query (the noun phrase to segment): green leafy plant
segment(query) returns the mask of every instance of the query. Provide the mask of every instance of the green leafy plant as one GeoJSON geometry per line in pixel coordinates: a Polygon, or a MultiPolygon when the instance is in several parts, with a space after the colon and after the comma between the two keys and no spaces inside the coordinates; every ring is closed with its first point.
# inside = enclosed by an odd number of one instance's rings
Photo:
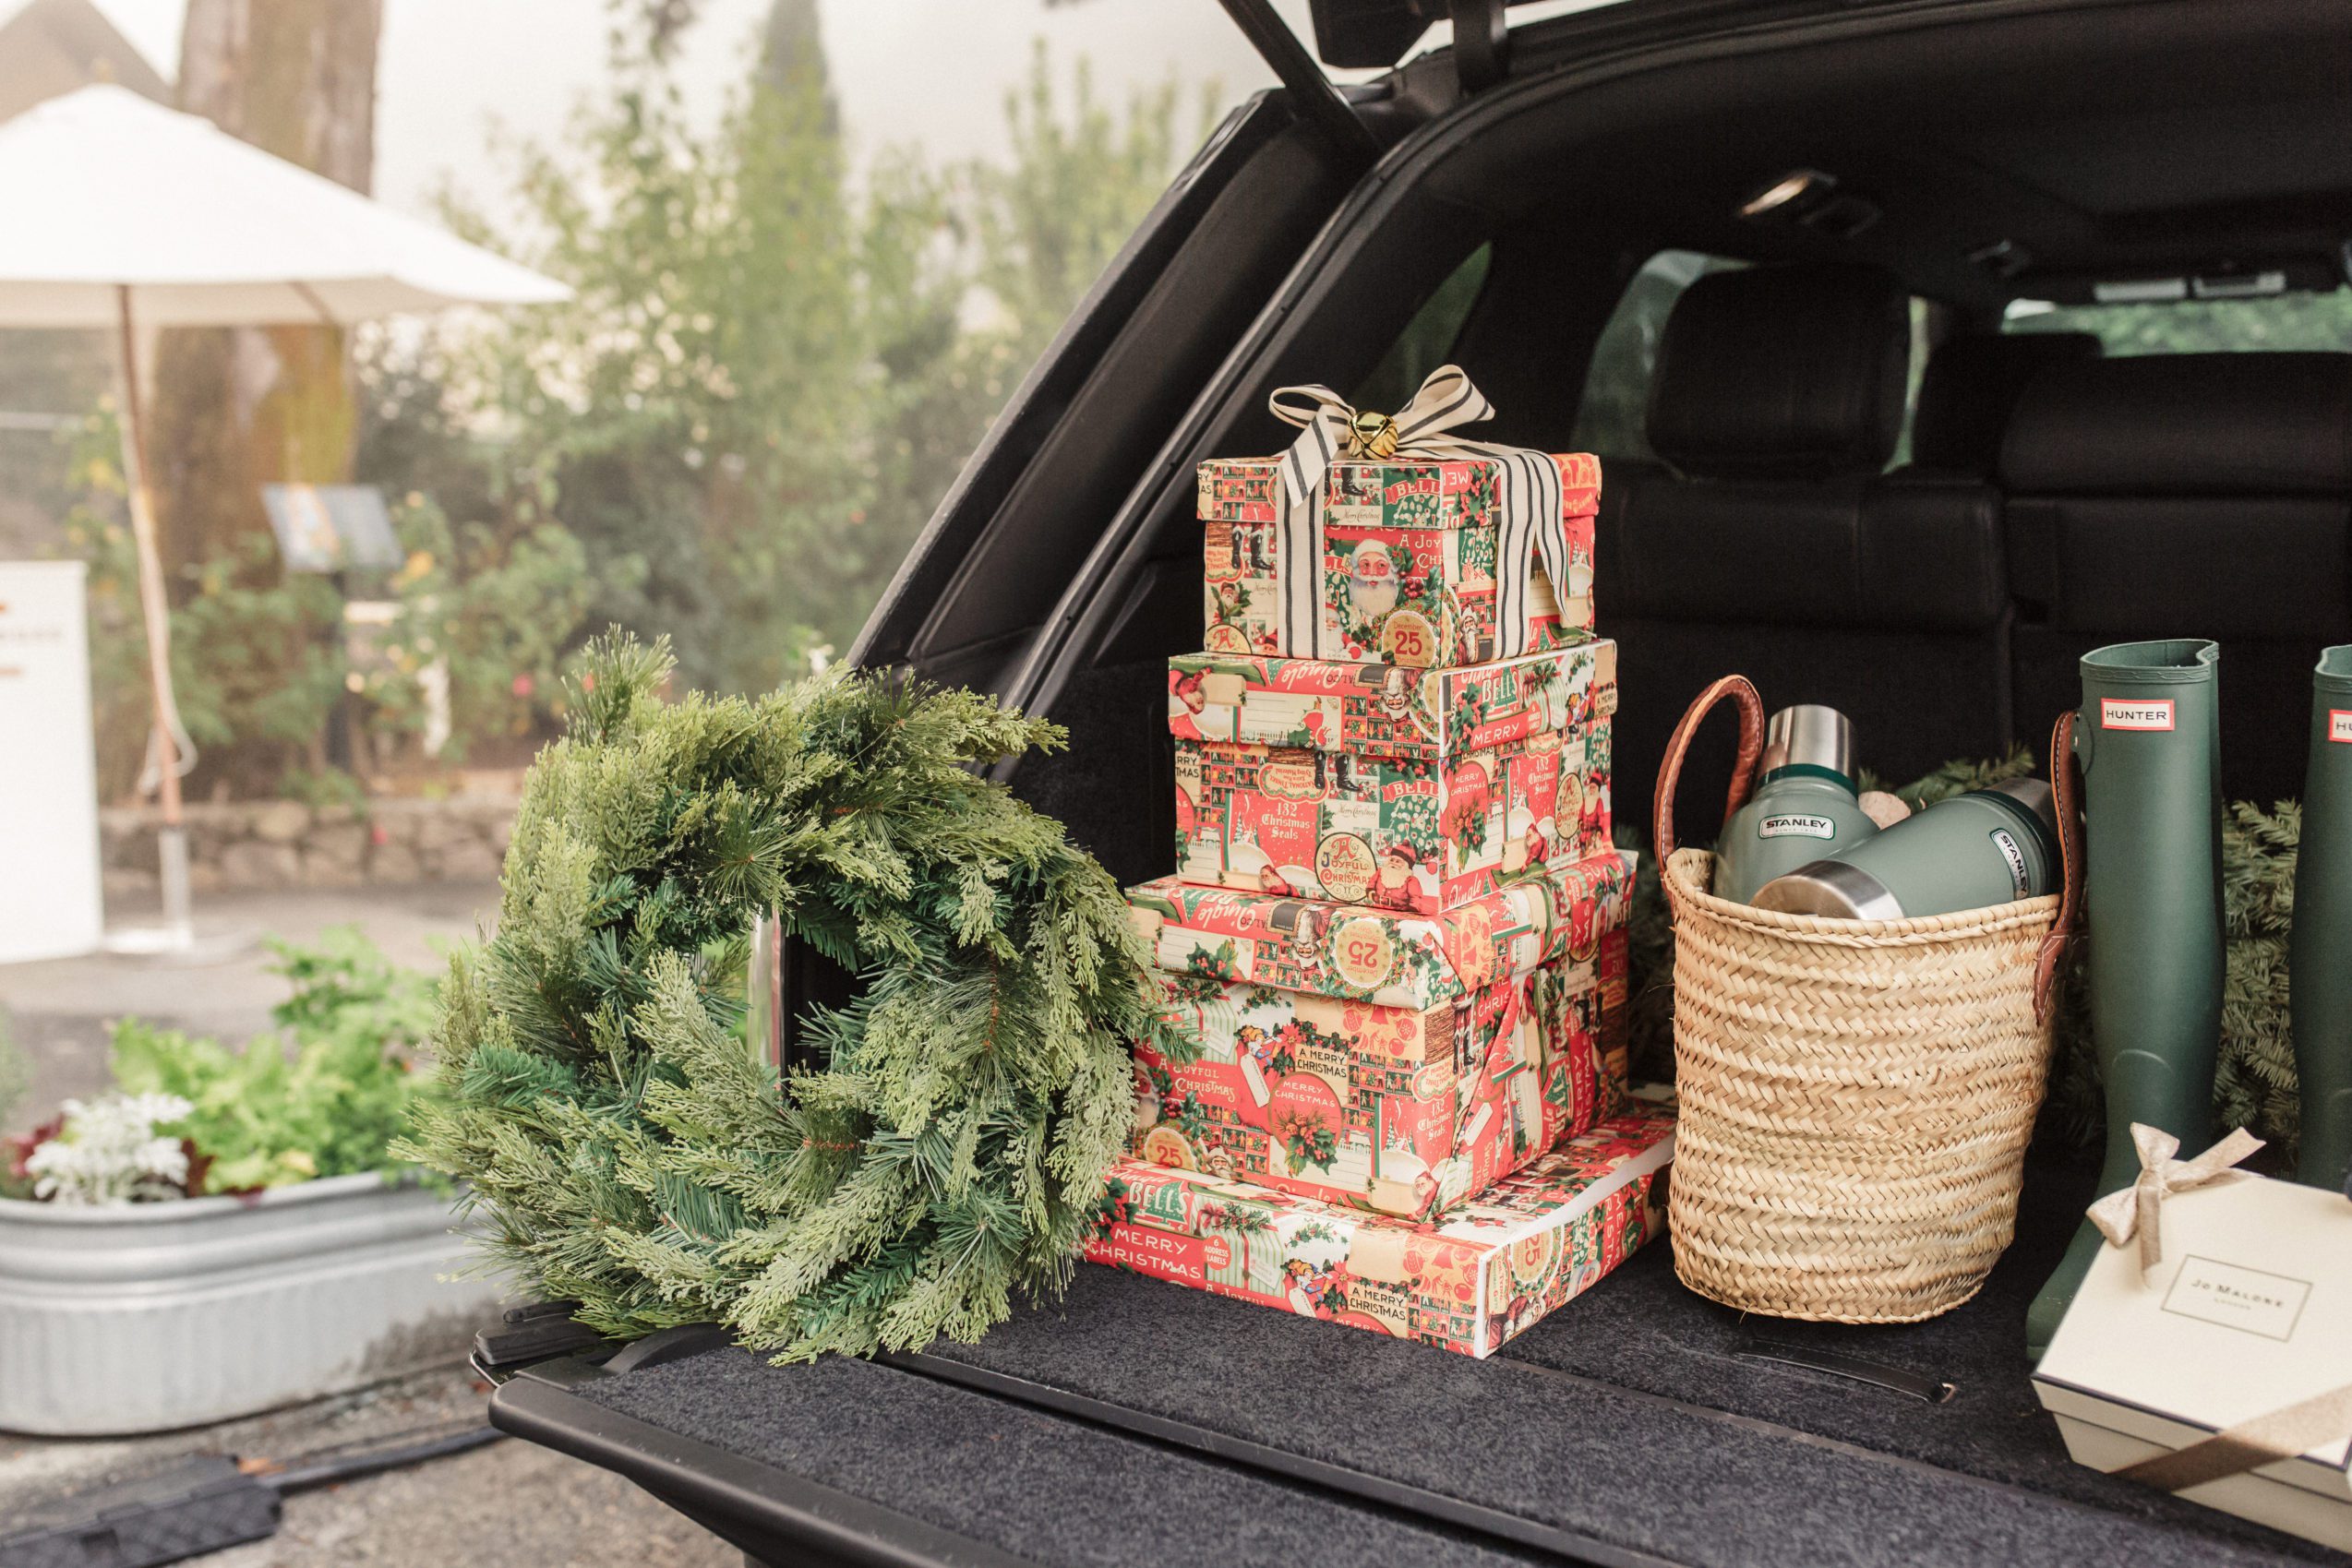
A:
{"type": "Polygon", "coordinates": [[[278,959],[272,969],[292,982],[293,993],[272,1011],[279,1033],[258,1035],[241,1048],[128,1018],[116,1025],[112,1045],[115,1084],[132,1094],[175,1095],[191,1108],[166,1131],[188,1139],[196,1153],[190,1185],[202,1192],[236,1191],[286,1185],[317,1178],[397,1169],[388,1146],[404,1130],[412,1106],[431,1093],[432,1079],[421,1049],[435,1012],[430,982],[390,964],[354,928],[330,931],[316,947],[272,942],[278,959]]]}

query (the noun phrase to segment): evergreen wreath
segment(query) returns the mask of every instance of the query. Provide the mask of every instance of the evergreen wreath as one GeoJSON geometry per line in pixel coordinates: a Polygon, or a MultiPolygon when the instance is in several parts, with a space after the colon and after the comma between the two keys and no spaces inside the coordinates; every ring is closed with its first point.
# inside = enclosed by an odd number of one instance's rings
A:
{"type": "Polygon", "coordinates": [[[1015,1293],[1048,1294],[1065,1285],[1133,1118],[1131,1043],[1189,1060],[1198,1044],[1159,1015],[1148,961],[1114,880],[1061,829],[974,771],[1002,755],[1063,744],[1063,732],[978,697],[868,674],[834,674],[762,698],[661,700],[669,652],[616,632],[591,643],[565,737],[544,748],[524,783],[495,936],[453,958],[437,1035],[446,1101],[422,1109],[402,1155],[469,1183],[498,1262],[598,1332],[622,1336],[715,1320],[753,1346],[797,1359],[975,1337],[1009,1314],[1015,1293]],[[819,1067],[782,1074],[745,1040],[748,924],[758,910],[866,980],[858,1000],[811,1016],[819,1067]]]}

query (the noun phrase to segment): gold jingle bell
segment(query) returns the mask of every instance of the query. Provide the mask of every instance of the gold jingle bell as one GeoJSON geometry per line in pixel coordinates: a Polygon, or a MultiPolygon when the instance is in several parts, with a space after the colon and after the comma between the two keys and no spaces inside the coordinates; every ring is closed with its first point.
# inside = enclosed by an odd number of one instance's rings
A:
{"type": "Polygon", "coordinates": [[[1393,416],[1365,410],[1353,415],[1350,443],[1350,456],[1384,461],[1395,454],[1398,445],[1398,436],[1393,416]]]}

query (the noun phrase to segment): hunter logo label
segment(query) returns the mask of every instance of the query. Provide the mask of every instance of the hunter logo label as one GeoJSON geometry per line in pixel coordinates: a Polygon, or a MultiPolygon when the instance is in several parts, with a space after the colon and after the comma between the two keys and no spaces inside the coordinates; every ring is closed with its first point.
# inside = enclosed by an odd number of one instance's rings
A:
{"type": "Polygon", "coordinates": [[[1835,825],[1831,820],[1824,816],[1793,814],[1763,818],[1757,831],[1760,838],[1770,839],[1787,836],[1798,836],[1828,841],[1835,838],[1835,825]]]}
{"type": "Polygon", "coordinates": [[[2311,1283],[2192,1254],[2184,1262],[2165,1299],[2163,1310],[2282,1342],[2289,1341],[2312,1287],[2311,1283]]]}
{"type": "Polygon", "coordinates": [[[2107,698],[2101,701],[2101,727],[2109,730],[2167,732],[2175,729],[2175,705],[2172,699],[2132,700],[2107,698]]]}
{"type": "Polygon", "coordinates": [[[2012,835],[2005,830],[1996,829],[1987,835],[2005,861],[2011,880],[2013,899],[2022,900],[2028,895],[2031,884],[2029,867],[2021,846],[2012,835]]]}
{"type": "Polygon", "coordinates": [[[2352,744],[2352,710],[2334,709],[2329,712],[2328,738],[2332,743],[2352,744]]]}

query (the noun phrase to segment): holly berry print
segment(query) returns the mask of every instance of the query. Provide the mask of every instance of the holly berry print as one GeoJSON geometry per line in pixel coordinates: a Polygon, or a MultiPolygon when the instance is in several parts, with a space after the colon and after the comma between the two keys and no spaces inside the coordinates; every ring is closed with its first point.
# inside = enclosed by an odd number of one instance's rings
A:
{"type": "MultiPolygon", "coordinates": [[[[1506,570],[1530,573],[1530,650],[1560,648],[1590,636],[1592,625],[1591,563],[1600,481],[1599,461],[1588,454],[1560,454],[1553,459],[1560,473],[1569,563],[1566,584],[1550,583],[1538,562],[1501,562],[1496,465],[1489,460],[1333,463],[1325,483],[1323,557],[1308,565],[1315,579],[1326,657],[1412,667],[1462,666],[1492,661],[1498,646],[1494,624],[1500,581],[1506,570]]],[[[1199,514],[1205,522],[1205,648],[1216,653],[1306,656],[1313,649],[1283,645],[1278,459],[1212,460],[1199,470],[1199,514]]]]}
{"type": "Polygon", "coordinates": [[[1092,1261],[1280,1310],[1482,1357],[1585,1291],[1662,1230],[1658,1181],[1674,1151],[1672,1110],[1647,1105],[1597,1125],[1470,1198],[1421,1221],[1354,1211],[1207,1173],[1128,1161],[1113,1167],[1115,1204],[1108,1203],[1085,1255],[1092,1261]]]}

